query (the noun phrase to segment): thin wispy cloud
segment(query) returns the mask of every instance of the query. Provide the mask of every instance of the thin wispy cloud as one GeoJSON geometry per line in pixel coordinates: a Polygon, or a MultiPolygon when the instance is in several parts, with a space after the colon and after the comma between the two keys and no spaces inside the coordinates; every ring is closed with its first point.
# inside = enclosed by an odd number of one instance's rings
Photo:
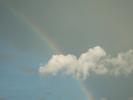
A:
{"type": "Polygon", "coordinates": [[[128,75],[133,72],[133,51],[131,50],[128,51],[124,53],[118,53],[117,56],[113,57],[109,54],[107,54],[105,50],[99,46],[96,46],[96,47],[88,49],[88,51],[84,53],[81,54],[79,58],[78,58],[74,55],[70,54],[66,55],[61,54],[59,55],[53,55],[50,60],[49,60],[47,64],[41,65],[40,64],[39,72],[45,75],[55,75],[59,73],[62,73],[67,75],[71,75],[75,77],[76,78],[85,80],[86,79],[91,75],[93,74],[100,75],[111,75],[115,76],[124,75],[128,75]]]}

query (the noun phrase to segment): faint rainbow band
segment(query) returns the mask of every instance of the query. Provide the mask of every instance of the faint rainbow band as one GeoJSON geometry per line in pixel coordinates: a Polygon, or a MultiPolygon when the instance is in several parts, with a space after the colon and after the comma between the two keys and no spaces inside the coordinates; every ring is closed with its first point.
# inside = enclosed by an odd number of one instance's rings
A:
{"type": "MultiPolygon", "coordinates": [[[[14,14],[19,17],[21,18],[19,19],[21,19],[29,26],[34,30],[32,31],[35,31],[40,38],[46,42],[48,46],[52,51],[54,54],[64,54],[64,53],[61,49],[61,48],[57,42],[56,42],[52,36],[51,36],[40,27],[29,18],[25,16],[21,13],[17,11],[14,9],[12,8],[14,7],[8,6],[8,9],[14,14]]],[[[81,89],[87,97],[87,100],[95,100],[93,95],[92,94],[90,90],[86,89],[85,85],[83,81],[79,80],[80,84],[80,87],[81,89]]]]}
{"type": "Polygon", "coordinates": [[[51,49],[53,53],[58,54],[64,54],[64,52],[59,48],[61,48],[58,44],[56,40],[45,31],[33,20],[31,19],[33,18],[28,17],[21,13],[11,7],[8,7],[8,8],[14,15],[18,17],[22,20],[36,33],[37,33],[37,34],[40,38],[41,39],[44,41],[45,41],[45,42],[50,49],[51,49]]]}

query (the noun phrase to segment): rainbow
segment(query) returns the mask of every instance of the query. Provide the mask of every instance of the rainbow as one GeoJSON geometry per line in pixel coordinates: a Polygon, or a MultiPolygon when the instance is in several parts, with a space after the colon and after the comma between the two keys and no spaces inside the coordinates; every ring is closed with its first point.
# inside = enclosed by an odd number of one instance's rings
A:
{"type": "MultiPolygon", "coordinates": [[[[32,31],[34,31],[39,35],[40,39],[41,39],[45,42],[46,42],[48,46],[52,51],[54,54],[64,54],[64,53],[59,45],[53,37],[49,35],[46,31],[42,30],[43,29],[32,20],[29,18],[25,16],[21,13],[17,11],[14,9],[12,8],[14,7],[8,6],[8,9],[14,14],[19,17],[21,18],[19,19],[21,19],[29,26],[34,30],[32,31]]],[[[91,91],[90,91],[87,89],[86,88],[84,82],[80,80],[77,81],[79,81],[81,90],[82,90],[87,97],[87,100],[95,100],[93,95],[92,95],[91,91]]]]}
{"type": "Polygon", "coordinates": [[[40,27],[36,22],[31,19],[33,18],[29,18],[21,13],[17,11],[11,7],[8,6],[8,8],[13,14],[17,16],[21,19],[30,27],[31,27],[32,30],[36,33],[37,33],[37,34],[40,38],[41,39],[45,42],[46,42],[47,46],[51,49],[53,53],[58,54],[64,54],[64,52],[59,48],[61,48],[58,44],[56,40],[40,27]]]}

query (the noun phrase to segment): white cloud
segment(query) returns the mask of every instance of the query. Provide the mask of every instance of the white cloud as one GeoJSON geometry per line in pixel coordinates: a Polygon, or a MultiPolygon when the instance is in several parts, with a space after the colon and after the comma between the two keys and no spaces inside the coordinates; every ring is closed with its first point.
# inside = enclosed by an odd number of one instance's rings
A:
{"type": "Polygon", "coordinates": [[[91,48],[85,53],[81,54],[79,58],[71,54],[65,55],[59,54],[61,55],[53,55],[51,59],[49,60],[47,64],[43,65],[40,66],[39,71],[41,73],[45,75],[55,75],[58,73],[63,73],[68,75],[72,75],[77,78],[80,79],[85,79],[91,75],[92,73],[98,75],[103,75],[107,74],[114,75],[119,75],[123,74],[126,75],[130,74],[133,70],[133,51],[131,50],[125,53],[120,53],[115,57],[111,57],[111,56],[106,54],[105,50],[98,46],[97,47],[91,48]]]}
{"type": "Polygon", "coordinates": [[[133,97],[129,97],[128,100],[133,100],[133,97]]]}

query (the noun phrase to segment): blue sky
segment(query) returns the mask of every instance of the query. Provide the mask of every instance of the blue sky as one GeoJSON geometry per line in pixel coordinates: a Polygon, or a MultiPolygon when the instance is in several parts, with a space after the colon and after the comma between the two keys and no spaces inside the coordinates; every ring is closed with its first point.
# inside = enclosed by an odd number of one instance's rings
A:
{"type": "MultiPolygon", "coordinates": [[[[133,2],[130,0],[100,0],[102,1],[94,0],[29,0],[1,0],[0,3],[0,69],[0,100],[66,100],[88,100],[88,96],[83,91],[80,85],[80,81],[71,76],[64,75],[50,76],[46,77],[40,74],[38,71],[40,64],[47,64],[49,60],[53,54],[53,50],[49,49],[49,44],[39,36],[36,30],[33,26],[27,24],[26,20],[21,17],[22,14],[26,18],[31,18],[37,27],[38,25],[52,37],[66,54],[72,54],[78,57],[89,49],[96,46],[100,46],[105,49],[105,51],[115,57],[119,52],[125,52],[133,48],[132,44],[133,42],[133,27],[133,11],[132,13],[133,7],[132,6],[133,2]],[[13,8],[15,12],[19,12],[15,14],[12,10],[13,8]]],[[[121,75],[117,77],[112,76],[108,75],[102,76],[93,75],[87,78],[84,82],[84,88],[94,96],[94,100],[133,100],[133,77],[132,73],[127,76],[121,75]]],[[[132,65],[133,59],[130,59],[132,65]]]]}
{"type": "Polygon", "coordinates": [[[40,39],[33,30],[24,23],[23,22],[20,18],[18,18],[10,12],[10,10],[5,7],[1,7],[1,14],[0,19],[2,23],[1,24],[0,36],[1,40],[0,47],[1,45],[0,54],[0,80],[1,78],[0,87],[0,99],[3,100],[9,100],[7,99],[14,100],[30,100],[28,99],[35,100],[46,100],[44,99],[52,100],[50,99],[61,100],[75,99],[79,100],[84,99],[86,98],[84,94],[79,87],[79,83],[70,77],[59,77],[61,76],[47,78],[41,77],[38,73],[38,68],[40,63],[45,63],[50,55],[52,54],[52,51],[48,48],[47,44],[40,40],[40,39]]]}

